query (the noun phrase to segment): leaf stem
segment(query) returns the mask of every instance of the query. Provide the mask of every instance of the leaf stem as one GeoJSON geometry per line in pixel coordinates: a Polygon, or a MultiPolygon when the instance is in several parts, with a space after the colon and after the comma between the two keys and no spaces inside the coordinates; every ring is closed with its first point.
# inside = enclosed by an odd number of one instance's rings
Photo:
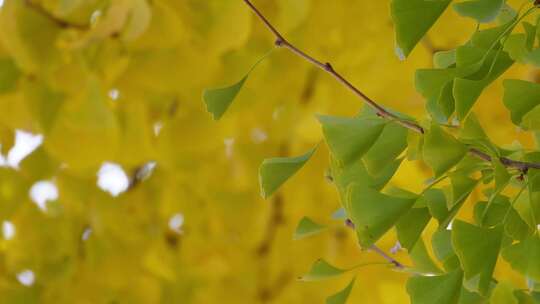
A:
{"type": "MultiPolygon", "coordinates": [[[[389,111],[369,97],[334,69],[330,63],[326,62],[324,63],[301,50],[294,45],[287,41],[284,37],[260,11],[250,0],[244,0],[247,6],[253,11],[266,27],[275,37],[275,42],[276,46],[285,48],[291,51],[291,52],[331,75],[340,83],[351,91],[365,103],[376,111],[377,115],[386,119],[395,121],[404,127],[421,134],[425,133],[424,127],[415,122],[402,119],[396,115],[389,111]]],[[[540,169],[540,163],[532,163],[513,160],[503,157],[498,158],[504,166],[518,169],[525,174],[530,169],[540,169]]],[[[491,162],[492,158],[490,155],[476,148],[470,148],[469,153],[487,162],[491,162]]]]}
{"type": "MultiPolygon", "coordinates": [[[[388,262],[392,264],[396,268],[401,270],[407,268],[406,266],[394,258],[389,255],[377,246],[374,244],[372,244],[369,249],[376,253],[382,257],[388,262]]],[[[350,228],[354,230],[355,226],[353,222],[349,219],[345,220],[345,225],[350,228]]]]}

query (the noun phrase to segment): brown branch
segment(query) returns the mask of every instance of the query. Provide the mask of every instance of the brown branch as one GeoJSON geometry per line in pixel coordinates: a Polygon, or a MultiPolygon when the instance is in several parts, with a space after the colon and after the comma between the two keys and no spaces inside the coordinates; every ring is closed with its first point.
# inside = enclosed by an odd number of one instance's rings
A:
{"type": "MultiPolygon", "coordinates": [[[[377,115],[381,117],[395,122],[417,133],[424,134],[425,132],[424,128],[415,122],[403,119],[392,113],[387,110],[365,94],[335,70],[330,63],[324,63],[307,54],[286,40],[283,36],[268,20],[249,0],[243,0],[258,17],[275,37],[275,43],[278,47],[282,47],[287,49],[298,56],[331,75],[339,82],[351,91],[361,99],[369,106],[375,110],[377,115]]],[[[512,160],[501,156],[500,161],[504,166],[518,169],[523,172],[527,172],[529,168],[540,169],[540,163],[531,163],[512,160]]],[[[492,159],[490,155],[475,148],[470,148],[469,153],[483,160],[490,162],[492,159]]]]}

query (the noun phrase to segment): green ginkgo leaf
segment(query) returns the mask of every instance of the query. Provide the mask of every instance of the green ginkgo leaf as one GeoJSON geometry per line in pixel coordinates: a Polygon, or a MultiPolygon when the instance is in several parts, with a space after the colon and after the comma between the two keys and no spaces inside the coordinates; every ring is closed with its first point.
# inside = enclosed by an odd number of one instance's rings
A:
{"type": "Polygon", "coordinates": [[[447,68],[456,63],[456,49],[452,49],[452,50],[436,52],[433,57],[433,62],[435,67],[441,69],[447,68]]]}
{"type": "Polygon", "coordinates": [[[332,153],[338,161],[345,165],[364,155],[373,145],[383,130],[384,126],[386,122],[380,118],[362,117],[349,118],[345,117],[319,116],[318,118],[322,126],[323,133],[326,141],[332,153]]]}
{"type": "Polygon", "coordinates": [[[453,7],[456,12],[462,16],[466,17],[470,17],[474,19],[480,23],[486,23],[494,20],[498,15],[504,3],[504,0],[470,0],[454,4],[453,7]]]}
{"type": "Polygon", "coordinates": [[[347,197],[348,205],[350,209],[350,215],[352,220],[355,225],[359,241],[362,247],[366,248],[374,243],[396,224],[398,220],[410,210],[414,204],[417,198],[407,198],[390,196],[379,192],[364,185],[354,183],[349,186],[347,197]]]}
{"type": "Polygon", "coordinates": [[[315,222],[309,218],[307,217],[303,217],[299,223],[295,231],[293,238],[295,240],[303,239],[304,238],[317,234],[322,231],[326,229],[326,227],[315,222]]]}
{"type": "Polygon", "coordinates": [[[431,188],[424,192],[423,195],[425,199],[431,215],[440,223],[446,219],[450,211],[448,210],[447,205],[446,198],[443,191],[441,189],[431,188]]]}
{"type": "Polygon", "coordinates": [[[409,255],[414,265],[414,270],[418,271],[422,273],[436,274],[440,274],[441,270],[437,266],[429,254],[423,240],[420,238],[409,252],[409,255]]]}
{"type": "Polygon", "coordinates": [[[469,177],[468,175],[463,173],[463,171],[456,171],[449,174],[450,185],[445,188],[445,191],[447,206],[449,210],[466,200],[467,198],[474,189],[478,181],[469,177]]]}
{"type": "Polygon", "coordinates": [[[296,157],[281,157],[266,159],[263,161],[259,169],[259,180],[262,198],[267,198],[273,194],[281,185],[298,171],[311,157],[316,150],[317,146],[303,155],[296,157]]]}
{"type": "Polygon", "coordinates": [[[407,129],[398,124],[391,123],[384,126],[384,129],[376,141],[365,154],[363,158],[366,167],[370,173],[376,175],[380,173],[384,168],[390,164],[404,151],[407,146],[407,129]]]}
{"type": "Polygon", "coordinates": [[[263,61],[271,52],[270,51],[256,62],[242,79],[236,83],[227,87],[211,89],[205,89],[203,92],[203,101],[205,102],[208,112],[212,114],[214,120],[219,120],[224,114],[237,96],[251,73],[259,63],[263,61]]]}
{"type": "Polygon", "coordinates": [[[521,127],[527,130],[536,131],[540,131],[540,105],[538,105],[526,114],[524,115],[522,120],[521,127]]]}
{"type": "Polygon", "coordinates": [[[540,104],[540,84],[530,82],[522,80],[508,79],[503,82],[504,90],[504,94],[503,101],[505,106],[510,110],[511,114],[512,122],[518,126],[521,124],[523,116],[540,104]]]}
{"type": "Polygon", "coordinates": [[[462,282],[463,274],[459,269],[443,275],[435,276],[414,276],[409,279],[407,283],[407,291],[410,296],[412,304],[430,304],[434,303],[441,304],[457,304],[459,300],[462,286],[462,282]]]}
{"type": "Polygon", "coordinates": [[[460,121],[465,119],[485,88],[496,79],[513,64],[513,61],[505,51],[495,51],[493,50],[488,52],[487,57],[483,57],[481,68],[475,73],[483,76],[480,79],[456,78],[453,85],[453,95],[455,99],[455,105],[457,117],[460,121]]]}
{"type": "Polygon", "coordinates": [[[506,248],[502,251],[502,255],[505,260],[509,262],[513,269],[525,276],[527,276],[537,281],[540,281],[540,237],[537,235],[533,235],[520,242],[506,248]]]}
{"type": "Polygon", "coordinates": [[[345,304],[347,301],[349,297],[355,282],[355,278],[353,278],[349,284],[342,290],[326,299],[326,304],[345,304]]]}
{"type": "Polygon", "coordinates": [[[433,251],[437,259],[442,262],[445,270],[450,271],[460,268],[460,263],[452,245],[451,236],[451,231],[444,229],[438,229],[433,235],[431,241],[433,251]]]}
{"type": "Polygon", "coordinates": [[[416,45],[429,30],[451,2],[451,0],[439,0],[435,1],[415,0],[391,0],[391,14],[395,25],[396,39],[398,51],[403,57],[407,57],[416,45]]]}
{"type": "Polygon", "coordinates": [[[323,280],[337,276],[338,276],[348,271],[348,270],[338,268],[329,264],[329,263],[322,259],[318,259],[312,266],[308,273],[301,277],[300,280],[305,281],[318,281],[323,280]]]}
{"type": "Polygon", "coordinates": [[[494,289],[491,295],[490,300],[490,304],[516,304],[521,303],[514,295],[514,289],[510,283],[505,281],[502,281],[497,284],[494,289]]]}
{"type": "Polygon", "coordinates": [[[433,124],[430,130],[426,134],[424,139],[423,158],[428,165],[432,168],[436,176],[440,176],[443,174],[459,162],[465,155],[467,151],[466,147],[451,135],[445,132],[437,125],[433,124]]]}
{"type": "Polygon", "coordinates": [[[483,228],[459,220],[455,220],[452,226],[452,244],[463,268],[466,280],[479,275],[478,285],[477,287],[481,295],[486,295],[489,289],[495,267],[501,246],[503,234],[502,226],[491,228],[483,228]]]}
{"type": "Polygon", "coordinates": [[[423,231],[431,218],[431,216],[428,207],[422,208],[414,208],[410,209],[407,213],[402,216],[396,225],[397,235],[401,246],[411,251],[420,237],[423,231]]]}

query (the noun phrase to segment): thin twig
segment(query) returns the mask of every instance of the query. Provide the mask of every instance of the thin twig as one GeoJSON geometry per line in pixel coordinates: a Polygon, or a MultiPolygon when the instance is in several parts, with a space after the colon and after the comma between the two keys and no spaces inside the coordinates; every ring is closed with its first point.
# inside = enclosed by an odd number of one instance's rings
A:
{"type": "Polygon", "coordinates": [[[381,256],[386,260],[391,263],[397,268],[400,269],[404,269],[405,267],[402,263],[397,260],[389,255],[377,246],[374,244],[372,245],[371,245],[370,249],[375,252],[381,256]]]}
{"type": "MultiPolygon", "coordinates": [[[[403,119],[392,113],[387,110],[365,94],[335,70],[329,62],[324,63],[307,54],[286,40],[282,34],[278,31],[250,0],[243,0],[263,23],[267,28],[275,37],[275,44],[279,47],[283,47],[317,67],[331,75],[339,82],[350,90],[361,99],[369,106],[375,110],[377,115],[381,117],[395,122],[417,133],[424,134],[425,132],[424,128],[415,122],[403,119]]],[[[501,156],[499,159],[504,166],[518,169],[525,173],[531,168],[536,169],[540,169],[540,163],[532,163],[512,160],[501,156]]],[[[491,162],[492,159],[490,155],[475,148],[470,148],[469,153],[485,161],[491,162]]]]}
{"type": "MultiPolygon", "coordinates": [[[[399,269],[403,269],[407,268],[406,266],[394,258],[389,255],[373,243],[370,247],[371,250],[378,254],[390,263],[394,265],[395,267],[399,269]]],[[[350,228],[354,230],[355,228],[355,224],[350,219],[346,219],[345,221],[345,225],[350,228]]]]}

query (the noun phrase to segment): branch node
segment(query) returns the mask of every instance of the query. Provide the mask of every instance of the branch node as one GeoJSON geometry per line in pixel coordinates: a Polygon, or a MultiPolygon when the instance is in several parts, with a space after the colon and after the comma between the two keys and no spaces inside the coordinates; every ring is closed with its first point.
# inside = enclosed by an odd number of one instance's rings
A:
{"type": "Polygon", "coordinates": [[[327,62],[323,65],[325,66],[325,70],[329,72],[333,72],[334,70],[332,66],[329,62],[327,62]]]}
{"type": "Polygon", "coordinates": [[[285,43],[284,39],[280,37],[278,37],[275,41],[275,45],[278,47],[282,47],[285,43]]]}

